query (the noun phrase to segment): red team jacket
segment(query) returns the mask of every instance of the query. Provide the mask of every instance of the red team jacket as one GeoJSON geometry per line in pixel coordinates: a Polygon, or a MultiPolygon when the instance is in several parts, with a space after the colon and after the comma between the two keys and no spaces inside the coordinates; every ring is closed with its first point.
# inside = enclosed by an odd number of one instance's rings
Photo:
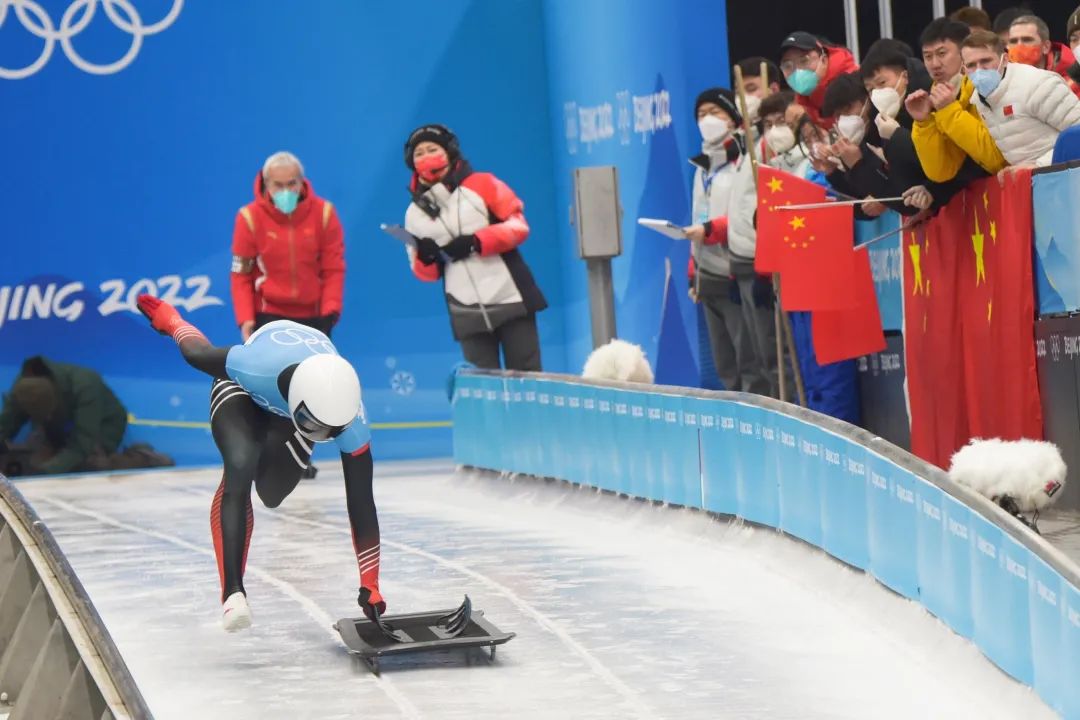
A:
{"type": "Polygon", "coordinates": [[[314,194],[309,181],[305,179],[301,199],[292,215],[286,215],[277,209],[264,191],[261,172],[255,180],[255,200],[242,208],[237,214],[233,232],[231,286],[235,316],[238,325],[254,320],[256,311],[294,318],[311,318],[341,313],[345,266],[342,226],[332,204],[314,194]]]}

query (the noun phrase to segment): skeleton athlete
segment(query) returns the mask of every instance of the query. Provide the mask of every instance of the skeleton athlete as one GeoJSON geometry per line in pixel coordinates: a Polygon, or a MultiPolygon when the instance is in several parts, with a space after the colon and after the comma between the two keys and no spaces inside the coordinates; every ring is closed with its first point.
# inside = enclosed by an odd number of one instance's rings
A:
{"type": "Polygon", "coordinates": [[[251,626],[251,614],[242,580],[254,522],[251,494],[252,484],[265,506],[275,508],[294,490],[310,460],[313,443],[333,441],[338,445],[343,466],[347,509],[360,576],[359,603],[365,614],[373,619],[385,611],[385,602],[379,591],[380,534],[372,488],[373,466],[370,450],[370,433],[363,409],[357,373],[322,332],[287,320],[273,321],[257,331],[242,345],[215,347],[171,305],[147,294],[138,297],[138,307],[158,332],[173,337],[187,363],[213,377],[210,400],[211,431],[222,457],[225,472],[211,505],[210,522],[222,589],[223,627],[230,632],[251,626]]]}

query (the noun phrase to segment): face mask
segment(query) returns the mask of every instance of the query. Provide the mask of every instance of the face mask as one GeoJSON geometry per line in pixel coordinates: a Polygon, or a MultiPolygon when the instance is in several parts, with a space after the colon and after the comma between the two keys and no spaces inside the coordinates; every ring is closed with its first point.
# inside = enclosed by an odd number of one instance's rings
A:
{"type": "Polygon", "coordinates": [[[295,209],[298,203],[299,198],[299,194],[292,190],[285,189],[274,192],[271,196],[272,200],[275,206],[283,213],[287,215],[292,213],[295,209]]]}
{"type": "Polygon", "coordinates": [[[895,118],[899,111],[901,106],[901,96],[895,88],[878,88],[871,91],[870,100],[879,113],[890,118],[895,118]]]}
{"type": "Polygon", "coordinates": [[[999,85],[1002,79],[999,71],[995,69],[979,69],[969,73],[969,78],[977,91],[984,98],[989,97],[999,85]]]}
{"type": "Polygon", "coordinates": [[[788,83],[795,92],[800,95],[807,96],[811,95],[816,88],[819,82],[819,78],[816,72],[812,70],[800,68],[794,71],[788,79],[788,83]]]}
{"type": "Polygon", "coordinates": [[[436,181],[447,166],[447,158],[441,154],[428,154],[419,158],[414,161],[414,166],[419,176],[424,180],[428,182],[432,182],[436,181]]]}
{"type": "Polygon", "coordinates": [[[960,71],[949,80],[949,84],[953,89],[958,91],[961,86],[962,82],[963,75],[963,71],[960,71]]]}
{"type": "Polygon", "coordinates": [[[1071,48],[1070,48],[1073,53],[1074,57],[1078,57],[1077,54],[1080,50],[1080,43],[1076,43],[1078,44],[1071,46],[1071,48]]]}
{"type": "Polygon", "coordinates": [[[790,127],[782,124],[771,127],[765,133],[765,139],[767,144],[772,151],[777,154],[784,154],[795,146],[795,137],[794,133],[790,127]]]}
{"type": "Polygon", "coordinates": [[[862,140],[865,134],[865,122],[861,116],[857,115],[841,115],[838,119],[836,125],[837,131],[844,137],[854,144],[859,144],[862,140]]]}
{"type": "Polygon", "coordinates": [[[698,121],[699,130],[705,143],[714,143],[723,139],[729,134],[730,130],[728,122],[712,115],[707,115],[698,121]]]}
{"type": "Polygon", "coordinates": [[[756,123],[759,119],[758,115],[761,103],[762,102],[761,98],[755,95],[747,95],[745,99],[746,100],[747,112],[749,116],[751,124],[756,123]]]}
{"type": "Polygon", "coordinates": [[[1008,52],[1009,61],[1037,67],[1041,64],[1042,56],[1042,51],[1040,46],[1032,45],[1009,45],[1008,52]]]}

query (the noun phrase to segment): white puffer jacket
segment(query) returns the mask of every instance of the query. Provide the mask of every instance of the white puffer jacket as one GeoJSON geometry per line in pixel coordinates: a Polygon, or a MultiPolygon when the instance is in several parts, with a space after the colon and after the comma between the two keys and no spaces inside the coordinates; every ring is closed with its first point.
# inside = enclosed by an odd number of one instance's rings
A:
{"type": "Polygon", "coordinates": [[[1080,123],[1080,102],[1058,73],[1017,63],[1008,63],[1000,85],[983,101],[975,97],[974,102],[990,133],[1005,159],[1011,165],[1022,164],[1049,165],[1059,131],[1080,123]]]}

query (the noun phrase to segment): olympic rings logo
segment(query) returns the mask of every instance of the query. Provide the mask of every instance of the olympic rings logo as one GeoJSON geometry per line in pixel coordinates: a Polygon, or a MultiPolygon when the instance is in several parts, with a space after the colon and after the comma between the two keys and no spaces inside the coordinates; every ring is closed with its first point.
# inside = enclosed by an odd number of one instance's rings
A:
{"type": "Polygon", "coordinates": [[[58,28],[54,27],[53,20],[42,6],[33,0],[0,0],[0,30],[9,16],[14,16],[28,32],[45,42],[40,56],[32,63],[22,68],[11,69],[0,66],[0,79],[17,80],[33,75],[46,65],[51,57],[58,40],[64,53],[77,68],[91,74],[106,75],[120,72],[132,63],[140,50],[144,37],[159,33],[173,24],[183,7],[183,0],[173,0],[172,7],[165,17],[155,23],[146,25],[130,0],[75,0],[63,13],[58,28]],[[78,54],[71,40],[83,31],[95,17],[100,2],[108,19],[115,27],[131,36],[130,46],[121,58],[109,64],[96,64],[88,61],[78,54]]]}

